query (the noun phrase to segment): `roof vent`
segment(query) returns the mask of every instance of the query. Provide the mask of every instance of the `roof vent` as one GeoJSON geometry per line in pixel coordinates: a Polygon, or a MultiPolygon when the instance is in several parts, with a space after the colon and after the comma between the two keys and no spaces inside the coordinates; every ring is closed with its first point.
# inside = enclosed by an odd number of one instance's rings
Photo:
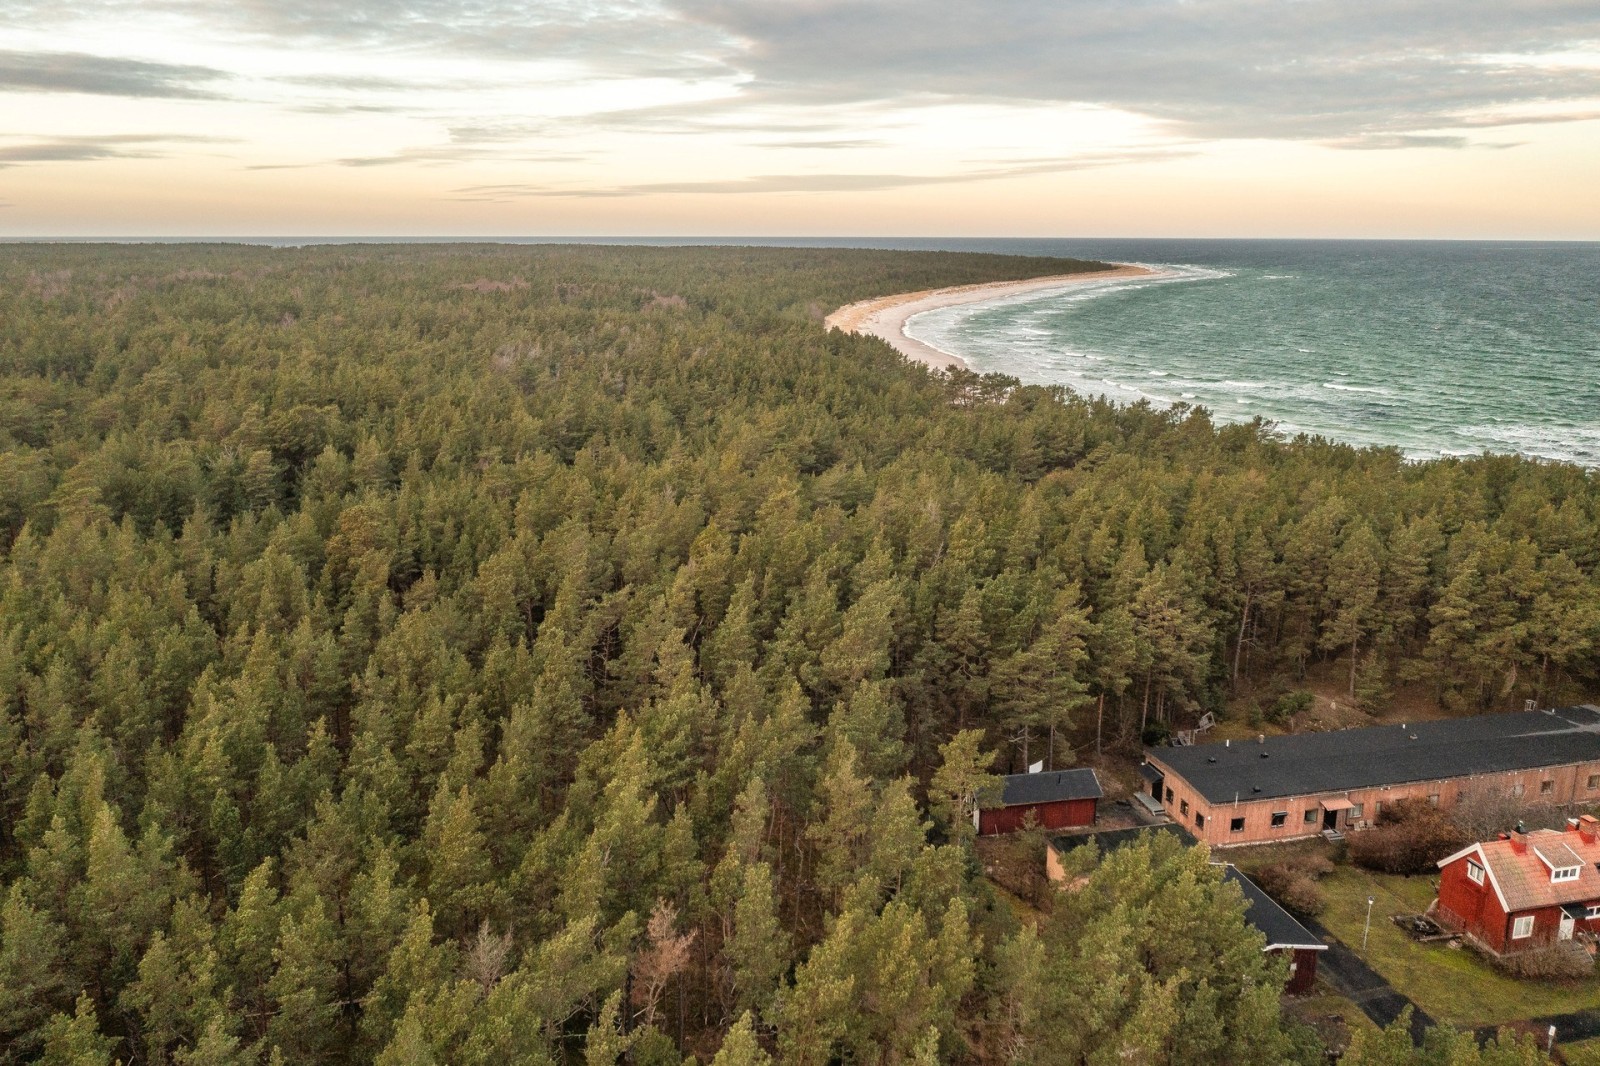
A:
{"type": "Polygon", "coordinates": [[[1260,793],[1263,789],[1259,786],[1252,786],[1252,793],[1260,793]]]}
{"type": "Polygon", "coordinates": [[[1409,734],[1409,740],[1418,740],[1418,735],[1416,734],[1409,734]]]}
{"type": "Polygon", "coordinates": [[[1260,758],[1266,759],[1270,757],[1270,753],[1264,751],[1260,753],[1260,758]]]}
{"type": "Polygon", "coordinates": [[[1214,756],[1208,756],[1207,761],[1209,763],[1215,764],[1219,760],[1214,756]]]}

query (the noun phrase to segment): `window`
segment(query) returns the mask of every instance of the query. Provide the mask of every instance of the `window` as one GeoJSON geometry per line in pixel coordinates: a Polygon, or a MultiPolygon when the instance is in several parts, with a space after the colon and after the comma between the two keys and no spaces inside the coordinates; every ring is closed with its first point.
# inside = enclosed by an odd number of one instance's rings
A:
{"type": "Polygon", "coordinates": [[[1287,816],[1287,812],[1274,812],[1271,817],[1271,827],[1276,828],[1282,827],[1286,824],[1287,816]]]}
{"type": "Polygon", "coordinates": [[[1590,790],[1600,789],[1600,774],[1590,774],[1587,780],[1587,788],[1590,790]]]}
{"type": "Polygon", "coordinates": [[[1551,882],[1560,882],[1576,880],[1579,878],[1580,867],[1572,866],[1574,867],[1552,868],[1551,877],[1551,882]]]}
{"type": "Polygon", "coordinates": [[[1587,907],[1585,918],[1590,921],[1600,920],[1600,904],[1592,904],[1587,907]]]}
{"type": "Polygon", "coordinates": [[[1534,915],[1515,917],[1512,928],[1512,939],[1521,939],[1530,937],[1533,933],[1534,915]]]}
{"type": "Polygon", "coordinates": [[[1170,787],[1165,790],[1165,803],[1170,806],[1174,800],[1174,792],[1170,787]]]}
{"type": "Polygon", "coordinates": [[[1349,810],[1348,819],[1353,821],[1361,818],[1363,814],[1364,804],[1357,803],[1351,805],[1349,810]]]}
{"type": "Polygon", "coordinates": [[[1383,805],[1382,801],[1375,801],[1374,806],[1374,812],[1373,816],[1375,821],[1380,818],[1383,805]]]}
{"type": "Polygon", "coordinates": [[[1308,824],[1315,823],[1318,819],[1318,813],[1316,808],[1309,808],[1304,813],[1304,822],[1308,824]]]}
{"type": "Polygon", "coordinates": [[[1432,806],[1437,807],[1439,803],[1439,794],[1430,794],[1427,798],[1428,803],[1432,806]]]}
{"type": "Polygon", "coordinates": [[[1197,811],[1195,815],[1195,823],[1197,828],[1203,829],[1205,826],[1205,815],[1202,813],[1197,811]]]}
{"type": "Polygon", "coordinates": [[[1524,794],[1525,788],[1523,782],[1518,782],[1512,786],[1510,794],[1516,798],[1521,798],[1524,794]]]}
{"type": "Polygon", "coordinates": [[[1553,793],[1554,781],[1549,779],[1541,781],[1540,789],[1541,795],[1549,795],[1553,793]]]}
{"type": "Polygon", "coordinates": [[[1187,800],[1182,800],[1180,803],[1180,815],[1186,815],[1189,813],[1189,805],[1187,800]]]}
{"type": "Polygon", "coordinates": [[[1483,885],[1485,880],[1485,874],[1484,869],[1481,865],[1474,861],[1469,859],[1466,865],[1466,873],[1469,880],[1479,885],[1483,885]]]}
{"type": "Polygon", "coordinates": [[[1235,832],[1240,832],[1244,830],[1245,824],[1245,818],[1241,816],[1232,818],[1230,824],[1230,831],[1235,832]]]}

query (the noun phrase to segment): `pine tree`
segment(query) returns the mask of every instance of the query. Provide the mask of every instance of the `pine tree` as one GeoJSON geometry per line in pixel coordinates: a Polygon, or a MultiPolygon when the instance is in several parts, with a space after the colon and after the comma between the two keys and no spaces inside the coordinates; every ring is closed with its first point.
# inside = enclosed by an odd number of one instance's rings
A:
{"type": "Polygon", "coordinates": [[[773,1061],[770,1055],[764,1050],[756,1037],[752,1013],[747,1009],[729,1030],[710,1066],[771,1066],[773,1061]]]}

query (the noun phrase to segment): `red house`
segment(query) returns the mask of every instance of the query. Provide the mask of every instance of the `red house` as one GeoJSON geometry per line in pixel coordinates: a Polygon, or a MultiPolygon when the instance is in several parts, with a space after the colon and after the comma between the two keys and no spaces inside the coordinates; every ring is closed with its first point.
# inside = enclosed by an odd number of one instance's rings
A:
{"type": "Polygon", "coordinates": [[[1032,812],[1039,826],[1046,829],[1059,829],[1092,825],[1096,817],[1098,800],[1104,795],[1094,770],[1089,768],[1010,775],[1003,778],[1003,788],[998,806],[975,812],[979,835],[992,835],[1022,830],[1028,812],[1032,812]]]}
{"type": "Polygon", "coordinates": [[[1444,926],[1465,932],[1499,955],[1571,939],[1579,932],[1600,934],[1600,822],[1588,815],[1569,820],[1566,832],[1539,830],[1529,833],[1519,830],[1493,841],[1472,845],[1438,862],[1441,873],[1436,917],[1444,926]]]}

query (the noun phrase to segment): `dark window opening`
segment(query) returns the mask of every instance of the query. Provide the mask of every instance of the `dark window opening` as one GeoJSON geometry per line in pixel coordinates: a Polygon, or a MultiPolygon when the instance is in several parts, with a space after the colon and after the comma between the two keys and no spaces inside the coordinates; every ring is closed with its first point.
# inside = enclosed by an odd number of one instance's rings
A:
{"type": "Polygon", "coordinates": [[[1239,832],[1244,830],[1245,825],[1245,821],[1244,817],[1233,817],[1230,823],[1230,830],[1233,832],[1239,832]]]}

